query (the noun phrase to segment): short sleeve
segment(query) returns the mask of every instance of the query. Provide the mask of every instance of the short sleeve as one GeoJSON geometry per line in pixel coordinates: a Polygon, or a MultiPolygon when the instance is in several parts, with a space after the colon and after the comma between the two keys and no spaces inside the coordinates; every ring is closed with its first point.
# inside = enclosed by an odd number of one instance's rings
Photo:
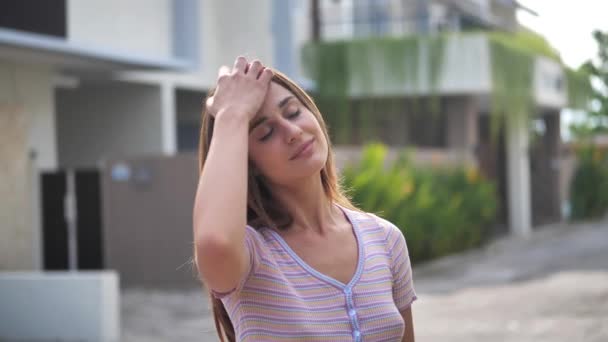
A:
{"type": "Polygon", "coordinates": [[[245,240],[244,247],[247,251],[249,255],[250,259],[249,267],[247,271],[239,282],[236,287],[229,291],[223,292],[219,292],[211,289],[211,294],[216,298],[221,299],[233,294],[240,292],[243,288],[247,281],[256,270],[258,263],[259,265],[260,243],[260,233],[250,226],[246,226],[245,240]]]}
{"type": "Polygon", "coordinates": [[[405,238],[402,232],[394,225],[390,223],[390,230],[387,240],[387,244],[391,258],[391,269],[393,277],[393,298],[399,311],[402,312],[409,308],[417,298],[414,288],[412,270],[408,250],[405,238]]]}

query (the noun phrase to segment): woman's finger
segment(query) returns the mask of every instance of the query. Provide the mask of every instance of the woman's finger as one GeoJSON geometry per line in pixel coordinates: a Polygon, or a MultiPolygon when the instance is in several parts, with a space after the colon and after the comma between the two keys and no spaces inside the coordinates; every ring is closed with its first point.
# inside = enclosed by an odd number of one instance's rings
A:
{"type": "Polygon", "coordinates": [[[247,74],[255,78],[258,78],[259,74],[262,70],[263,67],[260,61],[258,60],[254,60],[251,64],[250,62],[249,68],[247,74]]]}
{"type": "Polygon", "coordinates": [[[259,78],[259,80],[263,82],[264,84],[268,83],[272,80],[273,74],[273,73],[270,69],[266,68],[264,68],[261,72],[259,78]]]}
{"type": "Polygon", "coordinates": [[[224,75],[229,75],[231,71],[231,70],[228,66],[222,65],[219,69],[218,74],[218,78],[224,75]]]}
{"type": "Polygon", "coordinates": [[[239,56],[236,60],[234,66],[234,71],[236,71],[238,73],[244,73],[246,72],[247,64],[248,64],[246,59],[242,56],[239,56]]]}

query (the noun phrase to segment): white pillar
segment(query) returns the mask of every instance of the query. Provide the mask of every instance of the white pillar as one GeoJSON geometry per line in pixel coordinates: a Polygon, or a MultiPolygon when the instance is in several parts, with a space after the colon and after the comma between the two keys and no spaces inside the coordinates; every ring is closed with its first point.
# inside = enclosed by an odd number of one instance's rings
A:
{"type": "Polygon", "coordinates": [[[168,155],[174,155],[177,151],[177,141],[176,132],[177,128],[176,121],[176,109],[175,88],[173,84],[169,82],[163,82],[161,85],[161,114],[162,150],[163,154],[168,155]]]}
{"type": "Polygon", "coordinates": [[[525,120],[519,120],[512,117],[507,120],[506,129],[507,167],[507,179],[508,189],[507,189],[509,209],[508,217],[509,219],[509,227],[512,234],[525,237],[531,234],[531,205],[530,172],[528,147],[529,145],[529,133],[525,120]]]}

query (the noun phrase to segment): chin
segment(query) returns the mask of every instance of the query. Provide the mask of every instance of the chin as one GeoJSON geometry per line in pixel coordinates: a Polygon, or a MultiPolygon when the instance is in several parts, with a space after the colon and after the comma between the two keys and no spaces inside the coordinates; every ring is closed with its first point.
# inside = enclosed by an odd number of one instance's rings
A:
{"type": "Polygon", "coordinates": [[[313,177],[320,174],[321,170],[325,167],[326,159],[316,155],[309,160],[305,163],[299,165],[285,170],[283,174],[288,176],[287,177],[283,176],[279,183],[284,184],[292,184],[298,181],[313,177]]]}

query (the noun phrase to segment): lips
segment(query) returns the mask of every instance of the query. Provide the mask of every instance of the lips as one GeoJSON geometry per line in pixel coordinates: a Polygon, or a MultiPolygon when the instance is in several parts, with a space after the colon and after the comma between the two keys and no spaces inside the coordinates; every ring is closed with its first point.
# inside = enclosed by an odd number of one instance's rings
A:
{"type": "Polygon", "coordinates": [[[307,149],[307,147],[311,145],[313,143],[314,139],[315,138],[311,138],[310,140],[304,143],[297,148],[295,153],[294,154],[290,159],[291,160],[296,159],[303,151],[307,149]]]}

